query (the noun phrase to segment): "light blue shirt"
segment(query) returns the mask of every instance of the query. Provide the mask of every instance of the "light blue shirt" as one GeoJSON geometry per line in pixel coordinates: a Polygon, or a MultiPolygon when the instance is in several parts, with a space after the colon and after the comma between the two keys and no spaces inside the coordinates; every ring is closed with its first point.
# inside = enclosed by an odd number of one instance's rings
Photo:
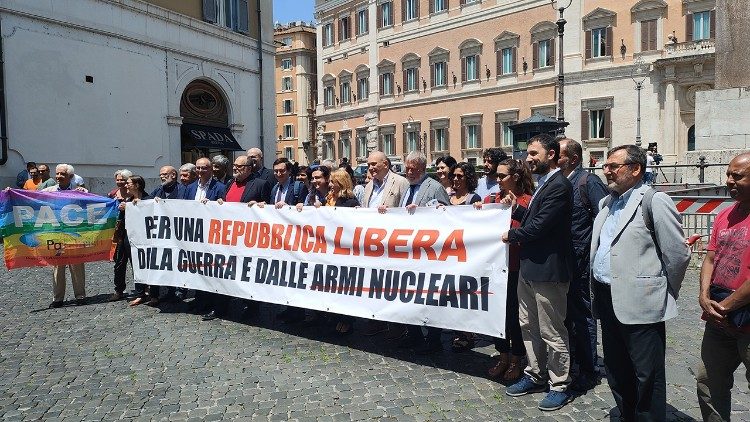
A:
{"type": "Polygon", "coordinates": [[[478,185],[475,191],[476,195],[477,194],[483,199],[491,194],[500,192],[500,187],[497,181],[497,177],[490,178],[486,176],[484,176],[478,180],[478,185]]]}
{"type": "Polygon", "coordinates": [[[420,189],[422,184],[427,177],[425,174],[418,182],[414,184],[410,184],[410,186],[407,190],[402,198],[400,203],[400,207],[405,207],[406,203],[409,198],[412,189],[414,190],[413,194],[412,201],[413,202],[417,195],[420,189]]]}
{"type": "Polygon", "coordinates": [[[372,179],[373,187],[367,208],[377,208],[381,205],[384,193],[384,189],[388,179],[389,174],[388,172],[384,178],[382,183],[378,183],[377,179],[375,178],[372,179]]]}
{"type": "Polygon", "coordinates": [[[611,274],[611,260],[610,255],[612,242],[614,239],[620,216],[634,189],[638,188],[640,184],[625,192],[624,194],[617,196],[613,193],[609,208],[609,212],[603,225],[600,234],[598,248],[596,252],[592,269],[594,278],[601,283],[610,285],[612,281],[611,274]]]}

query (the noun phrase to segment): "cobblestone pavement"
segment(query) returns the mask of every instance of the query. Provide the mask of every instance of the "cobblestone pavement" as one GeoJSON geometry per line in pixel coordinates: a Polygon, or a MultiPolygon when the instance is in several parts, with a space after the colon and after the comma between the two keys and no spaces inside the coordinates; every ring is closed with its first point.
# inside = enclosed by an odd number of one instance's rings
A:
{"type": "MultiPolygon", "coordinates": [[[[86,265],[89,305],[47,310],[51,297],[51,269],[0,270],[3,287],[0,293],[0,374],[0,419],[5,420],[221,420],[334,421],[369,420],[416,421],[455,420],[609,420],[614,401],[605,382],[557,412],[544,413],[536,409],[541,394],[512,399],[504,394],[505,387],[484,377],[494,349],[486,340],[471,352],[455,354],[448,349],[449,333],[444,334],[445,351],[425,358],[393,347],[382,337],[364,337],[357,333],[341,339],[328,327],[307,328],[297,325],[285,325],[275,319],[277,308],[264,305],[257,317],[242,321],[236,304],[231,319],[201,322],[198,316],[185,311],[185,304],[163,306],[160,310],[143,306],[131,309],[126,302],[106,303],[112,288],[112,265],[106,262],[86,265]]],[[[696,302],[697,272],[688,275],[681,300],[681,316],[667,325],[667,373],[670,420],[692,420],[700,417],[691,368],[697,363],[702,329],[696,302]]],[[[734,420],[750,420],[750,401],[743,371],[737,371],[733,398],[734,420]]],[[[72,288],[68,286],[68,300],[72,299],[72,288]]]]}

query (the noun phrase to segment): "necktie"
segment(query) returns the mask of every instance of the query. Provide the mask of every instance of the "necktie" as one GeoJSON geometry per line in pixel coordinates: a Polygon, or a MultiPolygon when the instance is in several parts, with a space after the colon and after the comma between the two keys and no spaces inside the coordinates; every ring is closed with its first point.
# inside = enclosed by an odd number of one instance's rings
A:
{"type": "Polygon", "coordinates": [[[280,202],[282,198],[282,187],[280,184],[279,187],[277,191],[276,198],[276,202],[280,202]]]}
{"type": "Polygon", "coordinates": [[[407,200],[405,204],[407,206],[413,203],[414,196],[417,189],[419,185],[410,185],[409,194],[407,198],[407,200]]]}

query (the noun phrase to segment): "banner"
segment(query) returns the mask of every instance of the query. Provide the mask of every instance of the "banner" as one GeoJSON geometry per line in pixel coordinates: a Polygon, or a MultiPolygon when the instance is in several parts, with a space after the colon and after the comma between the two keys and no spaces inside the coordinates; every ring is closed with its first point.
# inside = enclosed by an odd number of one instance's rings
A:
{"type": "Polygon", "coordinates": [[[380,320],[461,330],[504,337],[507,272],[507,246],[501,242],[501,236],[510,226],[510,211],[493,205],[479,211],[467,206],[419,208],[411,215],[404,209],[390,209],[384,214],[368,208],[305,207],[301,212],[292,207],[281,209],[252,207],[236,203],[219,204],[177,200],[150,200],[126,205],[126,226],[132,249],[134,276],[137,282],[202,290],[237,297],[380,320]]]}
{"type": "Polygon", "coordinates": [[[113,246],[111,241],[118,214],[118,201],[92,194],[75,191],[41,192],[12,189],[0,192],[0,232],[3,236],[5,265],[9,269],[36,266],[52,266],[104,260],[108,260],[113,246]]]}

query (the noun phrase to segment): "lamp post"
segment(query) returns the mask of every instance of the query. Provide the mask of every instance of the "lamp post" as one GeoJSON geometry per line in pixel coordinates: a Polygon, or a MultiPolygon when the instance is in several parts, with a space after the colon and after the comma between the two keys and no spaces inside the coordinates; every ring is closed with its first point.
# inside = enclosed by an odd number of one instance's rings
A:
{"type": "Polygon", "coordinates": [[[639,147],[642,145],[641,134],[641,92],[644,82],[647,77],[649,71],[648,64],[645,63],[642,56],[638,56],[633,63],[633,67],[631,71],[631,79],[635,82],[637,94],[637,101],[636,140],[635,144],[639,147]]]}
{"type": "MultiPolygon", "coordinates": [[[[564,113],[564,72],[563,51],[564,29],[565,25],[567,22],[564,18],[564,11],[571,6],[573,0],[568,0],[567,5],[565,6],[561,6],[559,1],[556,8],[559,13],[559,17],[556,22],[558,29],[558,99],[557,121],[561,122],[565,122],[564,113]]],[[[564,135],[565,130],[565,126],[560,126],[559,131],[561,135],[564,135]]],[[[556,0],[551,0],[552,7],[555,7],[556,0]]]]}

